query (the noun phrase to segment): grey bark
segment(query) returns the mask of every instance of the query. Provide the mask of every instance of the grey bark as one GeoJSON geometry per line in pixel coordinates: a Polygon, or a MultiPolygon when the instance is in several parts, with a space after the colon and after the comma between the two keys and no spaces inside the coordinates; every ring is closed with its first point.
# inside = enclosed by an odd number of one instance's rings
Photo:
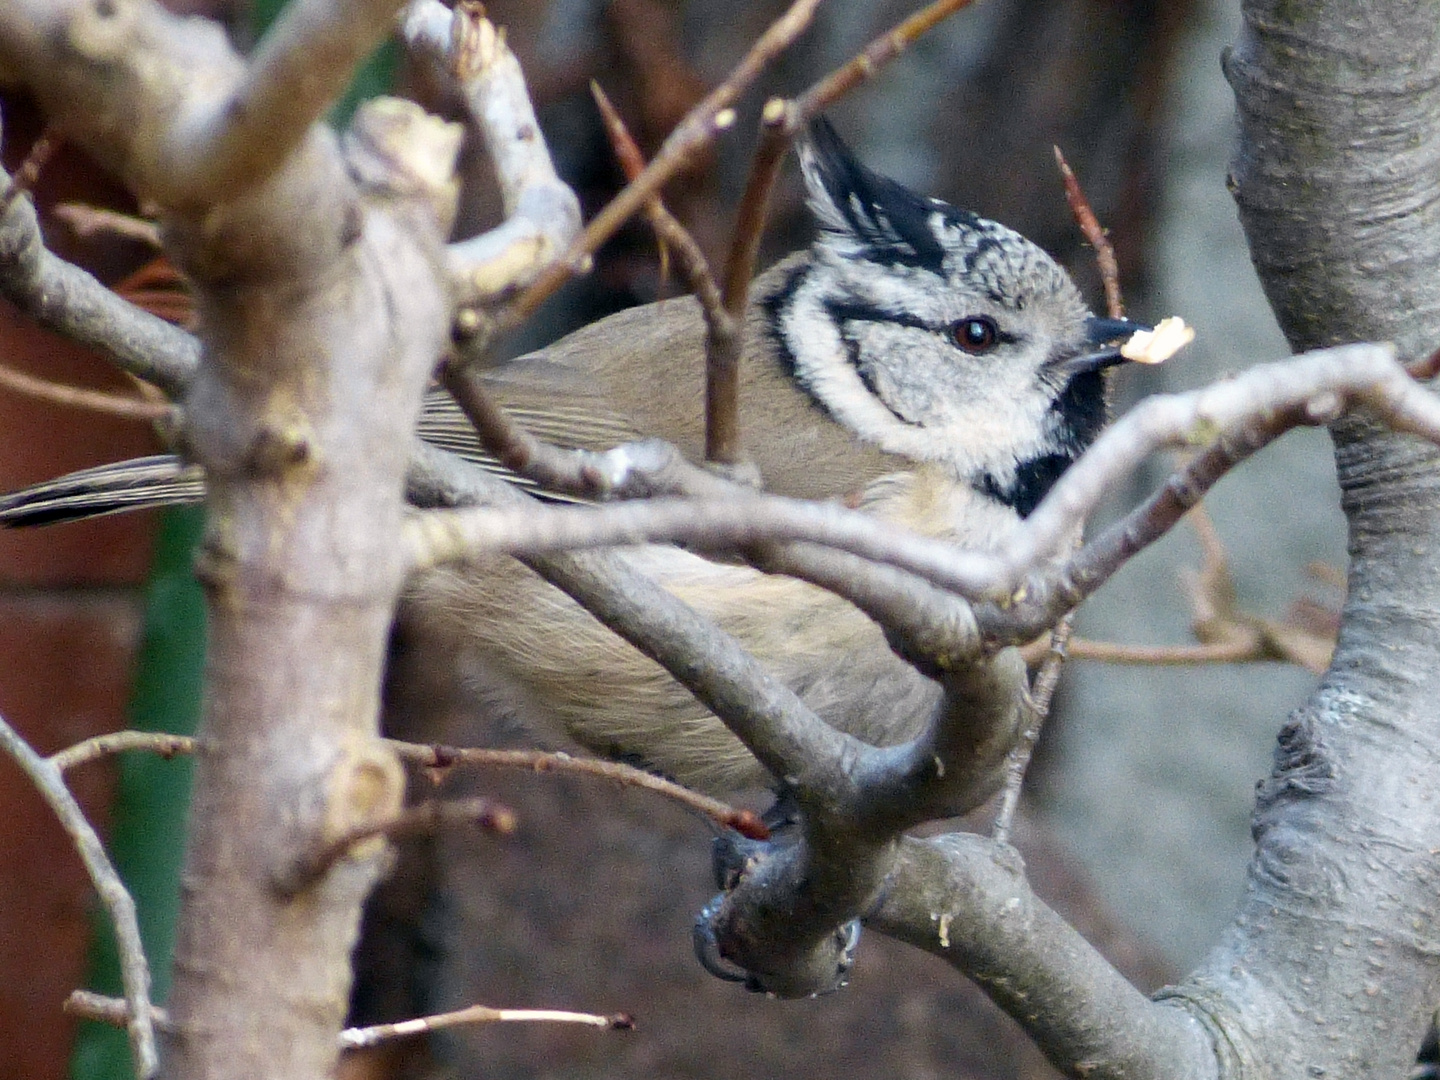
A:
{"type": "MultiPolygon", "coordinates": [[[[1259,789],[1253,825],[1257,845],[1240,913],[1208,959],[1179,990],[1214,1025],[1232,1075],[1401,1076],[1411,1067],[1439,989],[1433,849],[1439,823],[1432,791],[1437,747],[1435,647],[1440,638],[1440,579],[1434,561],[1439,521],[1434,449],[1357,420],[1335,426],[1336,459],[1349,526],[1350,588],[1336,660],[1318,690],[1281,733],[1272,774],[1259,789]]],[[[1293,349],[1357,340],[1393,339],[1404,357],[1426,356],[1440,339],[1440,218],[1435,210],[1440,161],[1440,10],[1434,3],[1252,3],[1245,5],[1245,27],[1224,65],[1237,99],[1241,128],[1231,181],[1260,278],[1293,349]]]]}

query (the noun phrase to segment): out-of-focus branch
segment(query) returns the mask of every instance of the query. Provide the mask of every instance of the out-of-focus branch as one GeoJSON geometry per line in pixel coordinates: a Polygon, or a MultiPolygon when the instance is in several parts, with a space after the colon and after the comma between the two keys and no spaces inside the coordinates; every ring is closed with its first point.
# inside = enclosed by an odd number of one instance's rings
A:
{"type": "Polygon", "coordinates": [[[156,161],[157,173],[146,186],[149,195],[163,204],[183,204],[201,196],[212,203],[237,195],[273,173],[302,144],[314,125],[351,82],[355,69],[383,40],[404,0],[291,0],[245,63],[244,75],[229,92],[209,102],[194,101],[176,120],[156,161]]]}
{"type": "Polygon", "coordinates": [[[174,416],[174,407],[166,404],[85,388],[69,386],[33,376],[0,364],[0,385],[13,392],[61,406],[87,410],[126,419],[153,423],[174,416]]]}
{"type": "Polygon", "coordinates": [[[54,218],[66,223],[78,237],[85,238],[106,234],[137,241],[157,250],[162,247],[159,228],[154,222],[128,214],[81,203],[63,203],[54,206],[50,211],[54,218]]]}
{"type": "Polygon", "coordinates": [[[158,1062],[150,999],[150,975],[142,944],[133,900],[110,862],[100,840],[64,782],[61,769],[54,761],[41,757],[0,716],[0,747],[17,763],[53,811],[75,847],[110,916],[116,938],[127,1013],[126,1024],[137,1076],[147,1080],[158,1071],[158,1062]]]}
{"type": "Polygon", "coordinates": [[[382,41],[401,0],[303,0],[288,6],[246,63],[233,54],[218,23],[201,29],[152,5],[16,0],[8,5],[0,36],[0,62],[34,89],[61,130],[111,165],[139,193],[169,209],[192,208],[237,197],[273,173],[299,149],[329,104],[345,90],[355,66],[382,41]],[[185,74],[204,69],[208,75],[203,92],[176,93],[185,74]],[[142,99],[165,103],[164,122],[147,124],[142,99]],[[145,66],[144,58],[168,47],[176,63],[163,69],[145,66]],[[82,84],[95,91],[79,109],[71,92],[82,84]]]}
{"type": "MultiPolygon", "coordinates": [[[[33,204],[26,196],[7,201],[0,219],[0,293],[36,323],[92,348],[129,373],[160,388],[173,399],[181,395],[199,362],[199,343],[193,336],[125,301],[86,272],[50,253],[43,245],[33,204]]],[[[10,190],[11,181],[0,172],[0,193],[10,190]]]]}
{"type": "Polygon", "coordinates": [[[436,0],[418,0],[410,6],[401,22],[401,31],[411,51],[441,69],[458,90],[470,123],[484,139],[499,186],[505,216],[502,224],[478,236],[449,245],[448,256],[460,311],[457,324],[462,330],[478,331],[483,316],[478,309],[530,284],[572,242],[580,227],[580,208],[574,193],[557,176],[532,106],[518,61],[479,4],[463,3],[451,10],[436,0]]]}
{"type": "Polygon", "coordinates": [[[389,819],[357,826],[336,837],[302,863],[284,880],[277,880],[275,886],[290,896],[297,896],[356,850],[364,850],[369,843],[379,838],[431,833],[447,825],[468,824],[498,836],[513,834],[517,821],[513,811],[489,798],[476,797],[452,802],[432,800],[405,809],[389,819]]]}

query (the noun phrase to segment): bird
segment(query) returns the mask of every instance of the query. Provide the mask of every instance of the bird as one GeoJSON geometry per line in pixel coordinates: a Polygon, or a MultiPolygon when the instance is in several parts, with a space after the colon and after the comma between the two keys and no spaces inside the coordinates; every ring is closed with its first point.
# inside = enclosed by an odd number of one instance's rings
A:
{"type": "MultiPolygon", "coordinates": [[[[741,368],[740,415],[747,453],[768,492],[805,499],[834,500],[964,548],[999,552],[1060,476],[1096,438],[1107,420],[1106,373],[1122,361],[1121,344],[1143,324],[1094,316],[1067,272],[1040,247],[1006,226],[912,190],[863,166],[827,120],[819,119],[799,145],[800,168],[817,235],[810,245],[757,277],[751,287],[741,368]]],[[[495,555],[426,570],[407,584],[397,624],[452,643],[467,703],[484,716],[571,741],[598,755],[634,762],[704,792],[722,794],[779,784],[720,721],[662,669],[525,566],[495,555]]],[[[894,745],[919,735],[942,700],[940,687],[893,651],[882,629],[841,598],[813,585],[663,544],[618,549],[618,556],[728,631],[827,723],[874,745],[894,745]]],[[[535,353],[485,369],[482,381],[500,404],[534,434],[563,446],[601,450],[642,437],[664,439],[693,461],[704,459],[704,322],[694,298],[675,298],[613,314],[535,353]]],[[[167,456],[91,470],[0,498],[0,523],[29,524],[200,498],[204,474],[167,456]]],[[[432,390],[417,428],[420,437],[474,459],[484,458],[475,434],[448,396],[432,390]]]]}

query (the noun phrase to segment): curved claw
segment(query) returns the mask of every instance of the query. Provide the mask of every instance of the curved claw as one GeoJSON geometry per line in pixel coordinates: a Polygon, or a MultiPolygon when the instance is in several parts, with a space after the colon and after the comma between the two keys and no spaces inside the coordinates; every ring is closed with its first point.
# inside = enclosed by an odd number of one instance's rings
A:
{"type": "Polygon", "coordinates": [[[720,955],[718,943],[715,937],[712,923],[725,896],[721,893],[703,907],[696,917],[692,932],[692,938],[696,957],[706,971],[723,981],[745,983],[750,982],[750,976],[741,969],[730,966],[720,955]]]}
{"type": "MultiPolygon", "coordinates": [[[[695,955],[705,970],[723,981],[740,983],[753,992],[764,992],[766,988],[755,976],[731,964],[721,956],[712,924],[725,898],[721,893],[704,906],[696,917],[692,932],[695,955]]],[[[813,993],[812,997],[824,996],[848,986],[848,976],[854,965],[862,932],[861,921],[856,918],[835,929],[835,935],[840,949],[835,982],[828,989],[813,993]]]]}

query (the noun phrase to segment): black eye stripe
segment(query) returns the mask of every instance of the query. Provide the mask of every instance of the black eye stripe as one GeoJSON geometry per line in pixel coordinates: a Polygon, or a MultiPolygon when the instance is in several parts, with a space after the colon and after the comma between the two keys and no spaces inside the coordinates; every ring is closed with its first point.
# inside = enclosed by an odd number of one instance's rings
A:
{"type": "MultiPolygon", "coordinates": [[[[941,336],[951,345],[956,344],[955,333],[957,326],[974,316],[968,316],[952,323],[936,324],[907,313],[889,311],[877,306],[855,301],[826,301],[824,305],[826,312],[839,324],[850,321],[885,323],[923,331],[941,336]]],[[[995,344],[1015,344],[1020,340],[1017,336],[996,327],[995,344]]],[[[978,316],[989,320],[993,323],[989,316],[978,316]]]]}

